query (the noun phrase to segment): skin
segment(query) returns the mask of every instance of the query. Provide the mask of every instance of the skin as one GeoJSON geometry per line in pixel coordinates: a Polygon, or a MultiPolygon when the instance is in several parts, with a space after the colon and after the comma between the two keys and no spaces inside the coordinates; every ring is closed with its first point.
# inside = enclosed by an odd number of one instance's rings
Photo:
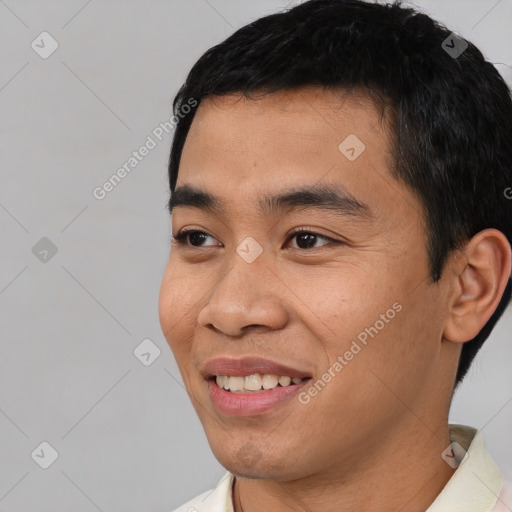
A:
{"type": "Polygon", "coordinates": [[[426,246],[427,238],[422,206],[412,191],[391,176],[391,148],[389,132],[374,104],[366,96],[309,88],[248,99],[233,95],[204,100],[195,116],[181,158],[177,188],[188,183],[220,196],[227,210],[222,216],[190,207],[177,207],[172,214],[173,235],[184,228],[204,231],[208,237],[187,247],[173,244],[160,291],[159,313],[162,330],[173,352],[187,390],[207,436],[212,451],[223,466],[236,475],[234,502],[236,512],[266,510],[421,512],[431,504],[455,471],[440,456],[449,444],[448,414],[461,344],[475,336],[496,309],[510,272],[510,246],[502,233],[491,229],[479,233],[460,251],[451,255],[440,282],[430,282],[426,246]],[[205,361],[215,356],[264,356],[311,373],[318,380],[366,327],[371,327],[397,301],[403,308],[307,405],[294,400],[267,413],[250,417],[229,417],[218,412],[208,396],[207,383],[199,372],[205,361]],[[371,210],[371,218],[344,217],[312,208],[266,214],[258,209],[257,198],[300,186],[320,184],[341,185],[371,210]],[[337,147],[350,134],[356,134],[367,148],[355,161],[349,161],[337,147]],[[264,252],[249,264],[235,250],[248,235],[257,240],[264,252]],[[320,235],[308,245],[300,236],[290,237],[291,230],[302,227],[320,235]]]}

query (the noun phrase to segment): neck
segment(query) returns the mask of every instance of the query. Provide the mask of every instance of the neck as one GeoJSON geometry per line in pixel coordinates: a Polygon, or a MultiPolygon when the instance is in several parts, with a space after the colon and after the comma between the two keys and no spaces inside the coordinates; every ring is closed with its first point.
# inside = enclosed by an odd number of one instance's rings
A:
{"type": "Polygon", "coordinates": [[[285,481],[236,478],[233,493],[234,512],[256,512],[260,510],[278,510],[284,512],[292,512],[299,509],[311,512],[372,512],[376,510],[383,512],[425,512],[442,490],[455,471],[441,458],[441,454],[450,443],[448,424],[444,423],[442,427],[434,431],[416,420],[416,429],[385,436],[379,446],[380,452],[368,457],[369,464],[354,463],[348,472],[346,461],[330,467],[322,474],[309,475],[299,480],[285,481]]]}

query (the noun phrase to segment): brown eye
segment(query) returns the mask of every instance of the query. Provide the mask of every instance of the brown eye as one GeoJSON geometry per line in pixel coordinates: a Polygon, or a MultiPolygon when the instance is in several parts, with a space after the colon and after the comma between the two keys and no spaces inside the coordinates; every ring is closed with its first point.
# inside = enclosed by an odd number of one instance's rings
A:
{"type": "Polygon", "coordinates": [[[197,230],[184,230],[176,235],[171,237],[171,240],[181,245],[189,246],[194,247],[203,247],[202,242],[209,237],[214,238],[204,232],[197,230]],[[190,244],[188,243],[190,240],[190,244]]]}
{"type": "MultiPolygon", "coordinates": [[[[318,248],[314,246],[316,240],[321,239],[326,240],[330,242],[341,243],[329,237],[310,231],[303,229],[293,232],[288,239],[289,241],[296,237],[298,247],[294,247],[292,248],[305,249],[318,248]]],[[[322,245],[327,245],[326,243],[322,245]]]]}

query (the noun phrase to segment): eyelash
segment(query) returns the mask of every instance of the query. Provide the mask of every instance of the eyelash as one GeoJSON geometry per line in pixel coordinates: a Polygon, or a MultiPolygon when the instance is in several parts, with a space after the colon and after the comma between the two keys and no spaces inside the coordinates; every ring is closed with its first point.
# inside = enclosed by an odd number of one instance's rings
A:
{"type": "MultiPolygon", "coordinates": [[[[193,246],[188,244],[187,237],[192,233],[197,234],[195,233],[203,234],[210,237],[212,236],[203,231],[191,229],[192,230],[183,230],[176,235],[171,235],[171,243],[175,242],[183,246],[186,246],[190,248],[200,249],[202,246],[193,246]]],[[[322,239],[339,244],[342,244],[342,242],[320,234],[305,228],[300,228],[290,234],[286,241],[287,242],[298,235],[303,234],[309,234],[322,239]]],[[[321,247],[314,247],[309,249],[303,249],[299,248],[296,250],[306,250],[317,249],[321,247]]]]}

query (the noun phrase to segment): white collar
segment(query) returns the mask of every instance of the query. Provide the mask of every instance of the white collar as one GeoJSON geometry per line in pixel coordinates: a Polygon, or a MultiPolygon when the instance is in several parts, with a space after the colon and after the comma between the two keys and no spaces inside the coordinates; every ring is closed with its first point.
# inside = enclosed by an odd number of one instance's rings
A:
{"type": "Polygon", "coordinates": [[[471,427],[460,425],[450,425],[450,440],[459,444],[467,452],[454,473],[441,492],[426,512],[488,512],[492,511],[497,502],[499,494],[503,485],[503,477],[500,470],[485,447],[482,433],[471,427]]]}

